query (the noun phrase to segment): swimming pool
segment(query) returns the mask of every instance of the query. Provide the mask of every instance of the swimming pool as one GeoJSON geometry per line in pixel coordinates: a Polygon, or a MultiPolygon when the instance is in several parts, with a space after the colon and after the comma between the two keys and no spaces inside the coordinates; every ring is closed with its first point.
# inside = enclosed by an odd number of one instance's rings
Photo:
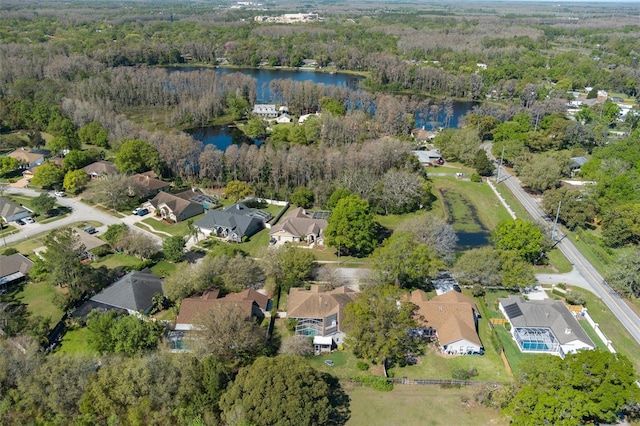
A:
{"type": "Polygon", "coordinates": [[[531,340],[521,341],[521,346],[522,350],[537,351],[549,351],[549,347],[546,342],[541,341],[531,340]]]}

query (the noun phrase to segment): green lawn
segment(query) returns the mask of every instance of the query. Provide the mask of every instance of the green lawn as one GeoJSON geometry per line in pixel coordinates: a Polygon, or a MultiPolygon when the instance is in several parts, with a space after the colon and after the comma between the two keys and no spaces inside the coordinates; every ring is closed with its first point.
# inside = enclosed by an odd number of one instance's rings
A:
{"type": "Polygon", "coordinates": [[[554,355],[542,354],[534,354],[521,352],[514,340],[512,338],[510,333],[506,330],[504,326],[496,325],[495,329],[502,344],[506,355],[515,377],[517,378],[519,373],[521,372],[521,368],[529,363],[543,363],[545,358],[554,355]]]}
{"type": "Polygon", "coordinates": [[[600,349],[606,352],[608,351],[607,347],[597,334],[591,325],[585,320],[578,321],[584,330],[594,343],[598,349],[600,349]]]}
{"type": "MultiPolygon", "coordinates": [[[[388,229],[393,230],[397,229],[400,224],[408,219],[425,214],[425,210],[420,210],[415,212],[406,214],[396,215],[385,215],[387,216],[379,215],[375,215],[375,220],[382,226],[388,229]]],[[[438,214],[441,212],[437,208],[434,213],[438,214]]],[[[434,204],[434,208],[438,205],[436,204],[438,203],[434,204]]]]}
{"type": "Polygon", "coordinates": [[[40,282],[27,282],[22,289],[22,290],[16,293],[16,299],[27,305],[30,313],[44,317],[50,317],[52,321],[52,325],[54,325],[63,317],[63,312],[52,303],[52,301],[55,295],[59,290],[46,283],[40,282]]]}
{"type": "MultiPolygon", "coordinates": [[[[184,221],[173,224],[168,223],[164,221],[151,217],[142,220],[144,223],[149,225],[155,229],[159,231],[168,233],[175,236],[184,236],[188,234],[188,221],[184,221]]],[[[190,220],[196,221],[204,217],[205,213],[192,217],[190,220]]]]}
{"type": "Polygon", "coordinates": [[[629,334],[619,321],[607,307],[602,300],[589,291],[572,286],[571,290],[583,297],[585,301],[584,305],[595,322],[598,323],[600,328],[605,335],[609,339],[616,350],[629,358],[634,365],[636,371],[640,371],[640,346],[629,334]]]}
{"type": "Polygon", "coordinates": [[[536,268],[535,273],[566,273],[572,271],[572,263],[556,248],[546,253],[550,264],[544,267],[536,268]]]}
{"type": "Polygon", "coordinates": [[[98,353],[89,347],[88,342],[89,330],[85,327],[80,328],[67,331],[64,336],[61,343],[56,350],[56,353],[67,354],[82,354],[93,355],[98,353]]]}
{"type": "Polygon", "coordinates": [[[343,383],[350,398],[351,419],[346,424],[350,426],[394,425],[414,426],[485,425],[508,425],[508,421],[502,418],[498,410],[487,408],[474,402],[474,396],[478,389],[477,387],[456,388],[443,388],[439,386],[396,385],[392,392],[382,392],[366,387],[358,387],[343,383]]]}
{"type": "Polygon", "coordinates": [[[532,218],[526,210],[514,196],[504,183],[496,184],[496,189],[502,196],[506,202],[516,215],[516,217],[531,222],[532,218]]]}
{"type": "Polygon", "coordinates": [[[309,357],[308,361],[311,366],[316,369],[333,375],[340,378],[342,380],[348,380],[352,377],[359,374],[364,374],[356,368],[357,358],[349,351],[336,351],[330,354],[309,357]],[[334,365],[328,366],[324,361],[329,360],[334,361],[334,365]]]}
{"type": "Polygon", "coordinates": [[[259,256],[263,250],[265,250],[268,248],[270,236],[269,234],[270,230],[265,228],[252,236],[246,241],[239,244],[239,248],[248,253],[252,256],[259,256]]]}
{"type": "Polygon", "coordinates": [[[117,267],[129,267],[134,266],[140,263],[140,259],[133,256],[121,253],[116,253],[101,258],[98,260],[91,263],[95,267],[104,266],[110,269],[113,269],[117,267]]]}
{"type": "Polygon", "coordinates": [[[164,260],[160,261],[150,269],[155,274],[162,277],[165,277],[171,273],[176,270],[177,266],[174,264],[164,260]]]}

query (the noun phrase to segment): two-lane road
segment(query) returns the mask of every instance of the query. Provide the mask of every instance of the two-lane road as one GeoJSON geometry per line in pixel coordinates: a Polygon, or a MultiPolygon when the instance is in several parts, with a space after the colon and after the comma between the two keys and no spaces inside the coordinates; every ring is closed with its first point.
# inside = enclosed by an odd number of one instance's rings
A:
{"type": "MultiPolygon", "coordinates": [[[[592,292],[602,299],[607,306],[629,332],[634,339],[640,344],[640,318],[614,290],[606,284],[605,280],[579,251],[572,242],[558,231],[555,236],[556,240],[560,239],[556,246],[569,260],[591,288],[592,292]]],[[[501,180],[535,220],[545,224],[551,230],[553,223],[553,219],[548,217],[542,210],[536,200],[524,191],[519,180],[507,172],[503,168],[500,173],[501,180]]]]}

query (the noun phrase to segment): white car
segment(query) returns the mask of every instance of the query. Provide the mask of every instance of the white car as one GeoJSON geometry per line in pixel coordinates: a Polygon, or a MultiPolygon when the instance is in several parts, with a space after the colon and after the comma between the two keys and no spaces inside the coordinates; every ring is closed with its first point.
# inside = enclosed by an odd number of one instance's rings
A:
{"type": "Polygon", "coordinates": [[[56,197],[64,197],[67,195],[62,191],[58,191],[54,192],[54,194],[56,197]]]}
{"type": "Polygon", "coordinates": [[[25,217],[24,219],[23,217],[23,221],[28,224],[35,223],[35,220],[33,218],[29,217],[25,217]]]}

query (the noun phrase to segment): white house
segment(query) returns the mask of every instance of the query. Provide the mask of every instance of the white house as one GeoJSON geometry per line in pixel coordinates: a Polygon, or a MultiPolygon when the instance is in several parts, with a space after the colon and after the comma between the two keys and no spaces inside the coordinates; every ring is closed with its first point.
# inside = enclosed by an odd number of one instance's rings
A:
{"type": "Polygon", "coordinates": [[[30,215],[31,211],[21,205],[19,205],[10,200],[0,196],[0,215],[7,223],[19,220],[24,218],[30,215]]]}
{"type": "Polygon", "coordinates": [[[279,113],[274,104],[255,104],[251,113],[259,116],[263,118],[278,118],[279,113]]]}
{"type": "Polygon", "coordinates": [[[511,333],[513,338],[522,352],[533,353],[547,353],[563,357],[567,354],[574,353],[580,350],[595,350],[595,345],[563,302],[549,299],[541,300],[526,300],[520,296],[511,296],[504,299],[499,299],[499,309],[511,324],[511,333]]]}

